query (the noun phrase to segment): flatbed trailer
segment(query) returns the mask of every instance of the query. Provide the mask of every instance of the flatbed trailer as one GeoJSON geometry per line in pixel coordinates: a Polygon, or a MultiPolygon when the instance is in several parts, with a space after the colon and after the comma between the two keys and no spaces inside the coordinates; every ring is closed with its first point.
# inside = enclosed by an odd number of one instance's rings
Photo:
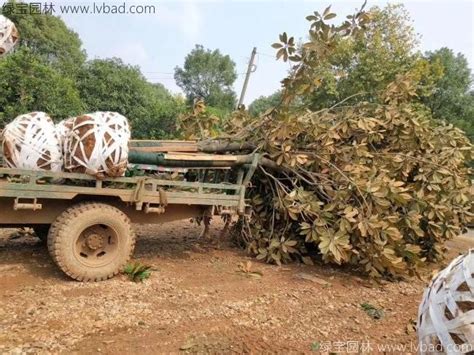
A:
{"type": "Polygon", "coordinates": [[[148,224],[159,224],[175,220],[229,214],[245,215],[249,212],[245,199],[245,191],[257,166],[259,157],[255,154],[251,163],[237,166],[175,168],[148,166],[134,166],[132,171],[149,172],[140,176],[99,179],[84,174],[21,170],[0,168],[0,227],[32,227],[40,238],[47,242],[49,253],[59,268],[72,278],[81,281],[98,281],[110,278],[120,272],[133,254],[136,239],[131,223],[148,224]]]}

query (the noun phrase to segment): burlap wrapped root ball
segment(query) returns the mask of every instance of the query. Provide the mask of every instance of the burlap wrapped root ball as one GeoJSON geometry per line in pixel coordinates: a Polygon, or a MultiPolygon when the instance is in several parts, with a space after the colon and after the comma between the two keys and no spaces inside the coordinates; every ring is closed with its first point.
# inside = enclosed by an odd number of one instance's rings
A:
{"type": "Polygon", "coordinates": [[[474,353],[474,249],[471,249],[467,254],[457,257],[448,267],[443,270],[432,280],[430,285],[425,291],[418,315],[418,334],[420,345],[420,353],[425,354],[445,353],[452,354],[474,353]]]}
{"type": "Polygon", "coordinates": [[[0,57],[4,56],[9,52],[13,50],[19,39],[18,31],[12,21],[0,14],[0,57]]]}
{"type": "Polygon", "coordinates": [[[56,172],[62,171],[63,164],[62,155],[62,151],[53,120],[46,113],[40,112],[34,112],[19,116],[5,127],[2,137],[3,145],[4,162],[8,168],[12,168],[32,170],[48,170],[56,172]]]}
{"type": "Polygon", "coordinates": [[[126,170],[128,162],[128,145],[130,138],[130,129],[127,119],[123,116],[114,112],[98,112],[75,117],[72,121],[72,127],[70,132],[65,141],[64,147],[65,169],[71,172],[86,173],[95,177],[102,178],[106,176],[115,177],[123,176],[126,170]]]}

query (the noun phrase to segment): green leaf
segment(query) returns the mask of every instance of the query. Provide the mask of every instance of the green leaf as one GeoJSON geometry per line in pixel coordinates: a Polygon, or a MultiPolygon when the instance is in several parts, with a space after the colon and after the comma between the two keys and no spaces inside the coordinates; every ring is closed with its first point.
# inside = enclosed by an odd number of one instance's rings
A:
{"type": "Polygon", "coordinates": [[[324,20],[329,20],[335,18],[337,15],[335,13],[331,13],[327,15],[324,17],[324,20]]]}

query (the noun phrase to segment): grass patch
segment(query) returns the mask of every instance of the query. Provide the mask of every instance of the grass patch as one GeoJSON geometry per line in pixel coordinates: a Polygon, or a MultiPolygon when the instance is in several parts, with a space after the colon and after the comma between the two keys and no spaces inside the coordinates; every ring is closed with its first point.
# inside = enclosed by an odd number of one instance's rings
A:
{"type": "Polygon", "coordinates": [[[138,282],[142,282],[146,279],[148,279],[151,275],[151,271],[152,267],[147,265],[145,265],[139,262],[135,262],[137,263],[130,263],[125,266],[123,273],[128,276],[131,281],[138,282]]]}

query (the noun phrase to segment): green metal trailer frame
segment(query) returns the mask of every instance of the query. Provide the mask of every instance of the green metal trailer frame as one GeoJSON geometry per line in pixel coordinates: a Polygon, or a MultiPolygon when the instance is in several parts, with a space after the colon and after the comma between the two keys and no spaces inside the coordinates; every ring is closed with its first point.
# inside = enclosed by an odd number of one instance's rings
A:
{"type": "MultiPolygon", "coordinates": [[[[113,234],[117,245],[122,244],[121,239],[128,240],[128,235],[120,235],[121,226],[114,226],[114,221],[107,222],[110,226],[110,230],[102,232],[93,226],[83,225],[83,232],[78,231],[76,236],[65,244],[69,237],[66,232],[62,236],[55,224],[64,224],[64,213],[75,208],[79,209],[86,204],[95,204],[95,208],[110,209],[126,216],[127,223],[156,224],[189,218],[210,217],[214,215],[247,215],[250,209],[245,200],[245,193],[259,162],[259,155],[255,154],[251,162],[239,166],[219,167],[191,167],[199,172],[198,177],[205,176],[211,170],[227,169],[234,171],[235,182],[206,182],[205,178],[197,181],[178,181],[150,176],[143,176],[97,179],[88,175],[75,173],[21,170],[0,167],[0,227],[31,227],[46,230],[44,239],[47,239],[49,251],[57,265],[67,274],[76,280],[87,281],[97,281],[111,277],[117,273],[133,252],[134,241],[127,242],[131,251],[126,258],[121,256],[120,263],[116,262],[112,254],[109,264],[90,264],[90,258],[81,264],[60,254],[74,249],[78,239],[91,255],[104,248],[104,243],[113,234]]],[[[99,219],[95,225],[103,225],[99,219]]],[[[104,220],[108,220],[105,213],[104,220]]],[[[114,249],[110,247],[107,251],[114,249]]]]}
{"type": "Polygon", "coordinates": [[[85,174],[25,170],[0,168],[0,225],[23,226],[30,224],[45,224],[52,223],[60,210],[67,206],[83,201],[103,201],[124,210],[134,223],[160,223],[175,219],[182,219],[184,214],[194,217],[200,217],[203,211],[213,208],[217,212],[235,213],[241,215],[246,214],[245,192],[258,163],[258,155],[255,155],[253,163],[239,168],[236,183],[211,183],[164,180],[146,176],[111,178],[100,180],[85,174]],[[181,208],[182,213],[176,213],[181,208]]]}

